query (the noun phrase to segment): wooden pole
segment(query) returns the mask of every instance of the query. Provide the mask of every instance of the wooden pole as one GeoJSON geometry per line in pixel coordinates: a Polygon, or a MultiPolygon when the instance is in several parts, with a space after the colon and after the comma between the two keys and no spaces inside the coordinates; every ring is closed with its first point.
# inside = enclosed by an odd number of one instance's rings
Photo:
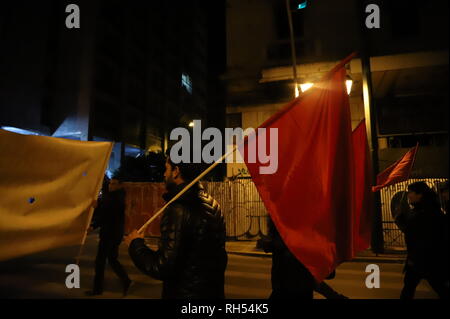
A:
{"type": "Polygon", "coordinates": [[[151,217],[138,231],[139,234],[142,234],[148,226],[150,224],[172,203],[180,197],[202,178],[207,174],[227,157],[232,154],[236,151],[237,147],[238,146],[234,145],[233,149],[224,155],[214,163],[211,165],[191,182],[182,190],[168,202],[151,217]]]}

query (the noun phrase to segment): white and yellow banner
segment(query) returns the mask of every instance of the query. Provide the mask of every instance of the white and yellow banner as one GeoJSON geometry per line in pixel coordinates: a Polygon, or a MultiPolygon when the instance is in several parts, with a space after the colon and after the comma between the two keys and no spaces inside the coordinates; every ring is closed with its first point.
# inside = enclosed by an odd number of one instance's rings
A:
{"type": "Polygon", "coordinates": [[[91,204],[97,197],[112,148],[112,142],[88,142],[41,136],[22,135],[0,130],[0,261],[35,253],[59,247],[79,245],[83,243],[93,210],[91,204]]]}

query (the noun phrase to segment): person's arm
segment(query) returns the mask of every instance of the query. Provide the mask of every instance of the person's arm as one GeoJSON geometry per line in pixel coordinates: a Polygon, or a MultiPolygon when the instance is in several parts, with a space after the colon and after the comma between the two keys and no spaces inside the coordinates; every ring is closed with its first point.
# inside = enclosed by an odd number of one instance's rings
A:
{"type": "Polygon", "coordinates": [[[400,208],[399,210],[399,214],[396,216],[395,217],[395,223],[400,230],[404,233],[406,229],[407,223],[407,214],[409,213],[409,209],[400,208]]]}
{"type": "Polygon", "coordinates": [[[143,239],[139,238],[132,240],[129,247],[129,254],[135,265],[142,272],[156,279],[163,280],[172,276],[175,272],[177,263],[183,242],[183,237],[187,214],[186,210],[180,205],[175,204],[169,206],[161,222],[161,237],[158,251],[154,251],[147,247],[143,239]]]}
{"type": "Polygon", "coordinates": [[[100,227],[104,224],[104,217],[106,209],[106,199],[104,198],[100,198],[96,203],[93,215],[91,222],[91,226],[94,230],[100,227]]]}

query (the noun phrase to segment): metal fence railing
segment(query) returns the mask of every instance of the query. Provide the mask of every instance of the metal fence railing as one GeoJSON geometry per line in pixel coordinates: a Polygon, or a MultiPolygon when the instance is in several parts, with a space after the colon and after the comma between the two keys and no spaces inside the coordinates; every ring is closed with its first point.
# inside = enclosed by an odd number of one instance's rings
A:
{"type": "MultiPolygon", "coordinates": [[[[207,192],[219,202],[225,219],[227,236],[230,240],[255,240],[266,236],[268,232],[267,217],[267,211],[254,184],[251,179],[239,179],[234,181],[214,182],[202,182],[207,192]]],[[[395,223],[395,212],[402,199],[405,206],[407,197],[402,195],[409,184],[418,181],[424,181],[437,192],[439,184],[447,179],[427,178],[429,179],[412,179],[383,188],[380,192],[381,197],[382,219],[385,248],[404,249],[406,248],[403,234],[395,223]]],[[[158,209],[163,206],[161,195],[164,190],[163,183],[127,183],[127,207],[126,211],[127,219],[127,229],[131,229],[141,225],[158,209]]],[[[148,229],[148,236],[159,236],[159,223],[155,222],[153,226],[148,229]]]]}
{"type": "Polygon", "coordinates": [[[261,238],[267,235],[267,211],[254,184],[251,179],[239,179],[234,181],[214,182],[202,182],[208,192],[220,203],[226,224],[228,238],[236,240],[248,240],[261,238]]]}

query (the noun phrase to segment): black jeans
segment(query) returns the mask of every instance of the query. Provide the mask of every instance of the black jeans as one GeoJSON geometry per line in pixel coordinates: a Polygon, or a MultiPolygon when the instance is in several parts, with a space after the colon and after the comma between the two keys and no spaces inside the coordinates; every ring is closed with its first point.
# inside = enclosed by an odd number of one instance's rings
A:
{"type": "Polygon", "coordinates": [[[448,282],[444,277],[437,275],[424,276],[418,273],[411,268],[407,268],[405,272],[404,282],[404,286],[401,293],[400,299],[413,299],[415,294],[416,288],[422,279],[426,279],[430,285],[433,290],[438,294],[439,298],[444,299],[449,299],[449,291],[448,282]]]}
{"type": "Polygon", "coordinates": [[[118,276],[122,283],[123,287],[127,286],[131,282],[125,270],[118,260],[118,251],[120,243],[103,238],[100,239],[97,256],[96,258],[95,265],[94,292],[101,293],[103,292],[103,286],[105,265],[107,259],[115,274],[118,276]]]}

